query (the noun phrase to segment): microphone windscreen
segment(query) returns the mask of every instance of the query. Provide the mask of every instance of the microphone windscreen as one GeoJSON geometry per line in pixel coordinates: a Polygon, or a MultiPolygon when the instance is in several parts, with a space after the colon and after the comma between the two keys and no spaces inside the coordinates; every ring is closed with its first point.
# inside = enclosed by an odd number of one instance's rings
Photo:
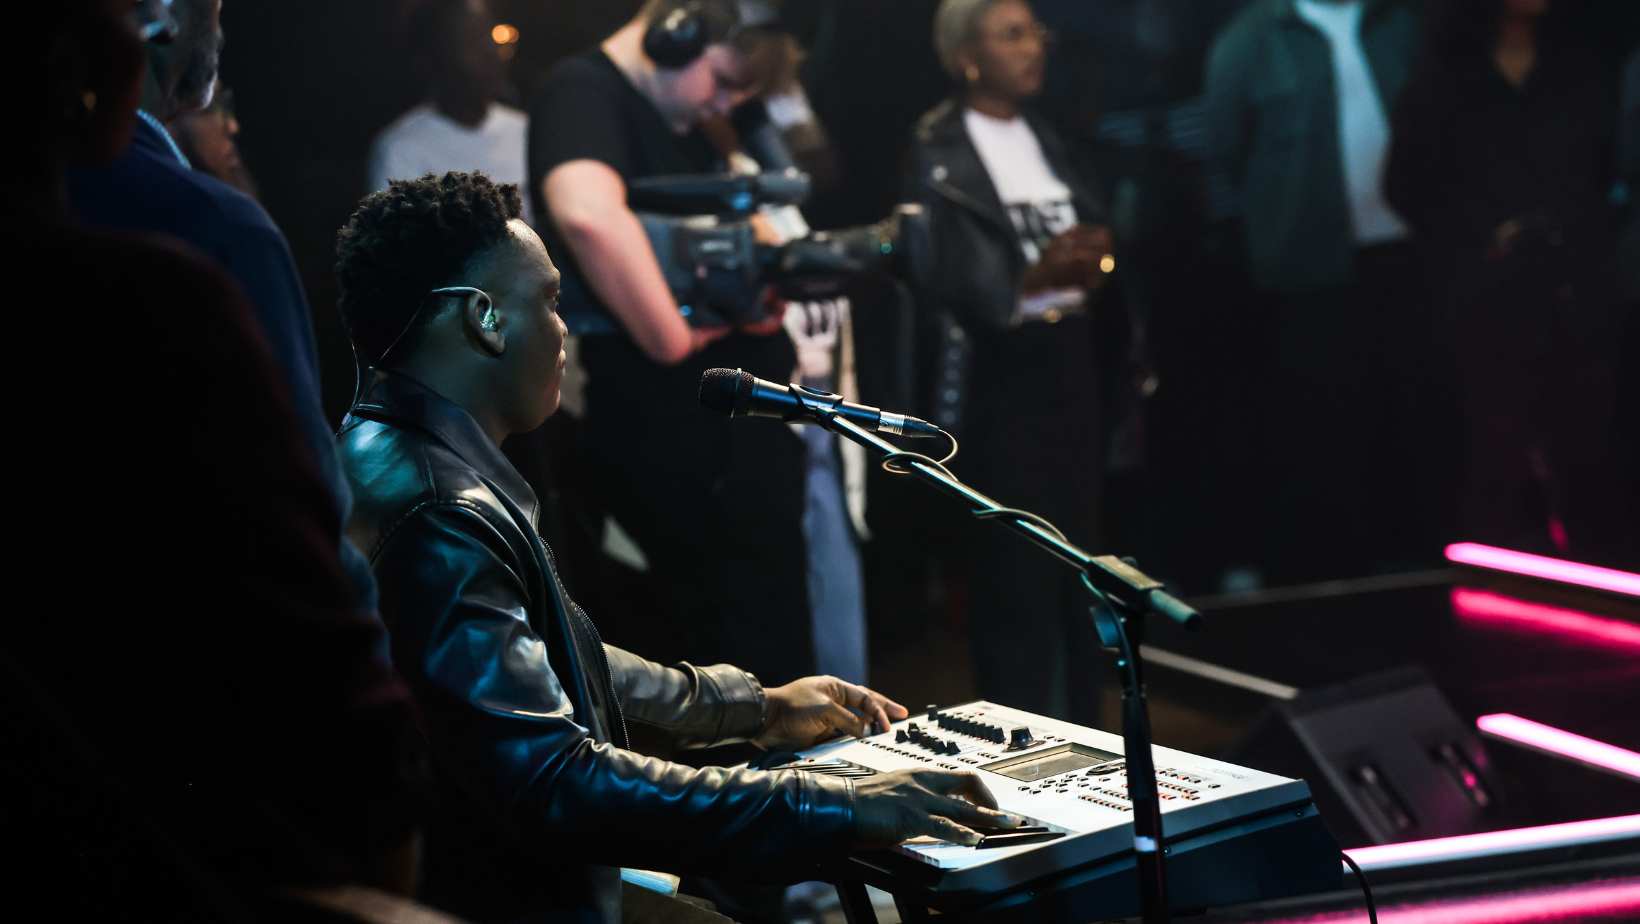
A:
{"type": "Polygon", "coordinates": [[[740,370],[734,370],[723,368],[713,368],[705,371],[702,376],[699,392],[699,402],[709,410],[732,417],[736,409],[737,395],[743,388],[749,391],[751,374],[740,370]]]}

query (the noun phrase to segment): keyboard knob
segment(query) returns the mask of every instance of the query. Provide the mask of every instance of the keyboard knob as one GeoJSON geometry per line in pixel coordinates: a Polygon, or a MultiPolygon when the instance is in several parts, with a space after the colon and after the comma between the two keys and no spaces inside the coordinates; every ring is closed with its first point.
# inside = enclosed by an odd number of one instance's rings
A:
{"type": "Polygon", "coordinates": [[[1021,726],[1011,729],[1009,734],[1008,745],[1010,749],[1024,749],[1035,743],[1028,727],[1021,726]]]}
{"type": "Polygon", "coordinates": [[[900,743],[904,743],[909,740],[909,736],[906,730],[902,728],[896,731],[895,738],[896,742],[900,743]]]}

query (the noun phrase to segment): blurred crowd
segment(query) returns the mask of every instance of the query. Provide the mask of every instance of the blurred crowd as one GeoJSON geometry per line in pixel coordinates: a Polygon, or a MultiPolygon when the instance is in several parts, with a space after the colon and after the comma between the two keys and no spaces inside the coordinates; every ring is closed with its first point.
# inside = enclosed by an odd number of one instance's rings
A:
{"type": "MultiPolygon", "coordinates": [[[[23,429],[52,459],[23,493],[49,599],[5,657],[11,720],[41,761],[7,765],[6,787],[28,795],[45,862],[66,855],[92,883],[84,901],[190,902],[205,919],[389,914],[418,878],[421,823],[447,769],[427,753],[426,685],[444,683],[433,653],[406,649],[377,593],[381,553],[348,537],[358,483],[333,438],[342,413],[379,381],[416,313],[384,336],[333,310],[334,270],[367,262],[335,234],[360,197],[452,173],[487,176],[551,255],[571,325],[559,412],[501,447],[539,505],[551,576],[571,588],[609,641],[669,664],[731,662],[772,683],[821,674],[858,688],[936,637],[963,662],[948,690],[1093,724],[1102,677],[1084,590],[1057,561],[884,471],[822,429],[708,417],[695,398],[704,370],[732,367],[930,419],[961,440],[952,470],[998,500],[1045,517],[1087,550],[1128,554],[1187,594],[1223,593],[1438,567],[1445,542],[1474,541],[1634,569],[1640,535],[1640,25],[1630,4],[1539,0],[842,0],[571,5],[501,0],[417,0],[240,14],[209,0],[80,0],[37,14],[40,40],[8,64],[33,94],[8,182],[6,236],[25,310],[61,401],[28,403],[23,429]],[[710,324],[686,317],[626,193],[643,178],[787,169],[811,176],[809,201],[754,216],[760,242],[871,223],[912,202],[927,221],[922,261],[874,267],[817,296],[770,299],[761,319],[710,324]],[[59,825],[63,814],[100,819],[94,830],[59,825]]],[[[706,882],[697,887],[742,918],[780,917],[779,898],[706,882]]],[[[723,759],[647,732],[635,722],[633,748],[695,765],[723,759]]]]}
{"type": "Polygon", "coordinates": [[[1632,387],[1636,278],[1633,232],[1635,20],[1616,4],[1362,0],[1187,3],[1138,0],[1094,4],[920,3],[885,11],[858,4],[740,4],[750,27],[735,37],[749,64],[739,83],[665,113],[684,142],[680,157],[623,151],[606,122],[631,100],[577,72],[587,58],[530,52],[531,34],[579,24],[506,4],[429,4],[405,29],[425,68],[425,98],[371,140],[370,184],[447,168],[475,167],[527,188],[543,238],[571,278],[583,276],[620,331],[574,339],[571,402],[534,446],[511,454],[557,508],[560,543],[616,633],[664,639],[669,651],[723,650],[784,671],[806,665],[863,680],[872,638],[896,651],[934,630],[960,634],[981,692],[1067,715],[1092,699],[1065,667],[1090,658],[1081,590],[1030,549],[890,480],[827,436],[725,429],[689,408],[699,371],[715,364],[812,384],[932,419],[963,440],[955,471],[1005,501],[1046,516],[1087,548],[1124,552],[1191,593],[1225,592],[1439,567],[1444,544],[1463,539],[1618,565],[1634,560],[1636,487],[1632,387]],[[616,279],[645,279],[652,262],[587,258],[643,252],[639,238],[606,232],[626,207],[577,161],[610,165],[620,179],[798,164],[817,180],[802,216],[810,228],[856,225],[913,201],[930,216],[932,265],[863,275],[839,301],[785,307],[784,330],[717,332],[676,324],[675,300],[616,279]],[[1022,629],[1053,669],[1021,673],[1009,648],[1022,629]],[[772,603],[792,616],[748,639],[743,627],[772,603]]]}

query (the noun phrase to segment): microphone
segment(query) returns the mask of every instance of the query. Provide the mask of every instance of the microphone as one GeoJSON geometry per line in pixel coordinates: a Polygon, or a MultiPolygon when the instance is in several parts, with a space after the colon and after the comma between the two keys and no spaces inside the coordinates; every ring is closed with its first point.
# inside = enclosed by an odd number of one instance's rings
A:
{"type": "Polygon", "coordinates": [[[823,409],[849,420],[869,430],[911,437],[934,437],[944,435],[940,428],[918,418],[844,401],[840,396],[799,385],[783,386],[764,380],[738,369],[712,368],[703,373],[699,393],[700,403],[708,409],[728,416],[771,417],[786,421],[812,422],[816,408],[823,409]]]}

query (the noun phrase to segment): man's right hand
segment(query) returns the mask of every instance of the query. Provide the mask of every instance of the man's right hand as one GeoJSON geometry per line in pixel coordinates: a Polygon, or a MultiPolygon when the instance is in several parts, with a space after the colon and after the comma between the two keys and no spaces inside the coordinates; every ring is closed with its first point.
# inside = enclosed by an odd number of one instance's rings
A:
{"type": "Polygon", "coordinates": [[[871,776],[855,783],[856,840],[861,847],[886,847],[910,838],[924,835],[971,846],[980,842],[982,835],[972,828],[1015,828],[1024,824],[1025,819],[997,811],[997,802],[975,773],[933,770],[900,770],[871,776]]]}

